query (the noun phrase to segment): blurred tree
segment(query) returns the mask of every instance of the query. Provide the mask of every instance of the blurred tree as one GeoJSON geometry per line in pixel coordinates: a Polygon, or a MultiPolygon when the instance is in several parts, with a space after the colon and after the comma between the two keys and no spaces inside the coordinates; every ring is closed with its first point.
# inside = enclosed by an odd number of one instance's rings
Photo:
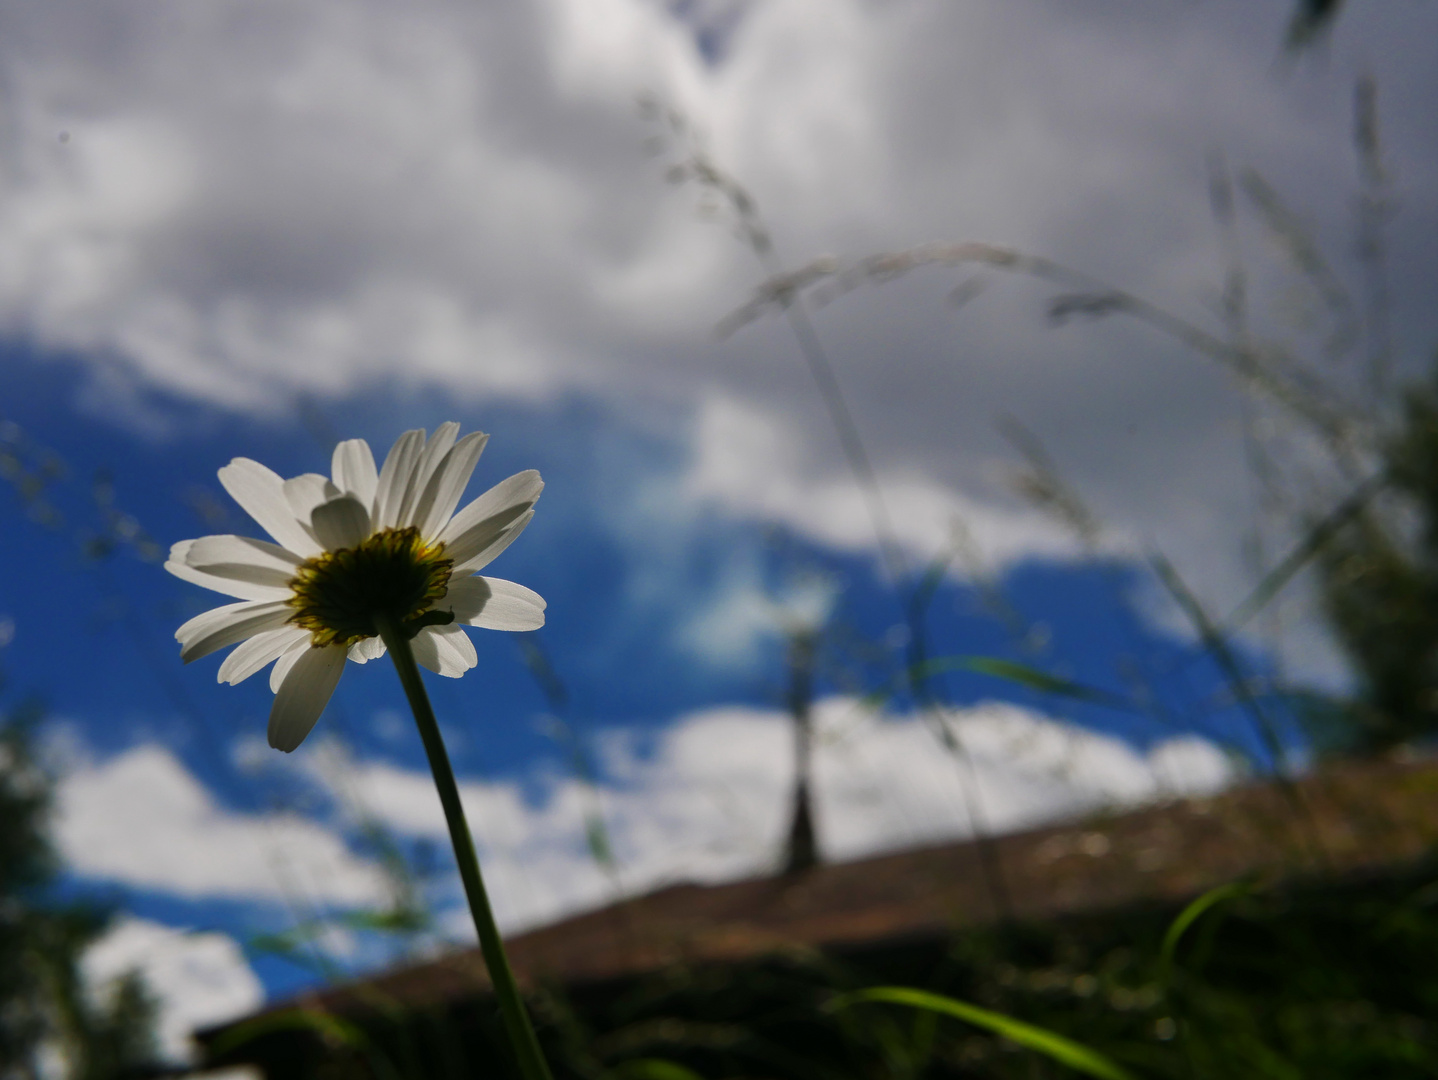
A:
{"type": "Polygon", "coordinates": [[[54,784],[33,755],[32,733],[44,710],[31,701],[0,717],[0,1077],[16,1080],[56,1076],[56,1061],[67,1080],[111,1080],[140,1073],[156,1057],[153,1034],[154,1006],[141,980],[133,973],[102,989],[85,986],[79,962],[87,946],[104,930],[109,915],[90,906],[48,902],[58,862],[44,832],[54,784]]]}
{"type": "Polygon", "coordinates": [[[1359,677],[1359,692],[1340,718],[1326,713],[1318,736],[1328,742],[1324,749],[1374,752],[1438,734],[1438,370],[1430,383],[1408,391],[1401,425],[1384,446],[1389,498],[1361,513],[1326,546],[1319,558],[1320,589],[1330,622],[1359,677]]]}
{"type": "Polygon", "coordinates": [[[29,958],[32,914],[27,901],[46,881],[52,869],[52,858],[41,829],[49,792],[43,777],[34,766],[29,750],[27,714],[7,719],[0,731],[0,1076],[30,1060],[34,1048],[47,1029],[38,1004],[42,998],[39,973],[29,958]]]}

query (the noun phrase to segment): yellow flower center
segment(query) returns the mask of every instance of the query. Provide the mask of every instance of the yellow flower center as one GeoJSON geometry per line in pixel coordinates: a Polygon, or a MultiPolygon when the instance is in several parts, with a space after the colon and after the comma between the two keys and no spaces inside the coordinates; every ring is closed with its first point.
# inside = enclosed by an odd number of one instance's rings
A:
{"type": "Polygon", "coordinates": [[[379,635],[376,616],[386,616],[399,627],[422,615],[446,594],[454,560],[444,557],[444,543],[426,544],[416,527],[384,530],[369,537],[357,546],[323,553],[302,563],[290,585],[294,594],[287,603],[297,610],[289,622],[312,632],[312,645],[320,647],[338,643],[347,647],[365,638],[379,635]]]}

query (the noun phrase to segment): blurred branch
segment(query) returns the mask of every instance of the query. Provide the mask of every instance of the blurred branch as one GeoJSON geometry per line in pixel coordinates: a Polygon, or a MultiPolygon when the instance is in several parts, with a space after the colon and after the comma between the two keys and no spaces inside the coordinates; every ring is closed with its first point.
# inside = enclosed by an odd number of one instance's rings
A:
{"type": "MultiPolygon", "coordinates": [[[[1076,317],[1105,317],[1121,313],[1140,320],[1232,371],[1242,382],[1287,407],[1333,444],[1348,446],[1363,430],[1358,409],[1336,398],[1331,388],[1282,347],[1271,343],[1230,342],[1130,292],[1050,259],[982,242],[932,243],[903,251],[872,255],[835,271],[813,264],[806,280],[817,303],[827,303],[865,284],[892,282],[918,269],[978,264],[1039,280],[1069,290],[1052,297],[1047,311],[1051,320],[1061,323],[1076,317]]],[[[798,310],[796,302],[770,298],[770,290],[762,285],[742,311],[752,319],[779,305],[786,311],[798,310]]]]}
{"type": "Polygon", "coordinates": [[[571,768],[583,791],[587,805],[583,813],[586,845],[592,859],[609,879],[616,897],[622,897],[623,889],[618,860],[602,807],[597,772],[585,741],[565,717],[570,703],[569,690],[557,672],[539,634],[533,632],[516,636],[522,659],[549,706],[549,733],[567,750],[571,768]]]}
{"type": "Polygon", "coordinates": [[[18,424],[0,417],[0,476],[11,484],[32,520],[49,529],[63,526],[64,517],[48,498],[48,491],[68,474],[64,461],[56,453],[31,441],[18,424]]]}
{"type": "Polygon", "coordinates": [[[1376,406],[1386,392],[1392,363],[1392,345],[1389,321],[1390,306],[1385,228],[1395,209],[1390,173],[1384,167],[1377,101],[1377,83],[1371,75],[1365,74],[1356,81],[1354,93],[1354,144],[1358,159],[1361,188],[1358,201],[1357,254],[1364,271],[1366,289],[1364,318],[1371,392],[1376,406]]]}
{"type": "MultiPolygon", "coordinates": [[[[772,309],[782,311],[794,335],[802,357],[829,414],[843,452],[864,501],[882,561],[909,631],[909,671],[925,659],[926,640],[924,612],[933,587],[911,581],[908,560],[898,538],[875,470],[855,418],[805,304],[805,288],[832,278],[840,266],[836,260],[819,258],[796,271],[786,271],[754,198],[737,179],[718,167],[703,149],[683,114],[674,108],[663,109],[653,100],[641,101],[641,111],[652,119],[661,118],[671,138],[683,146],[684,158],[669,169],[668,178],[673,183],[695,182],[730,208],[739,235],[768,276],[745,308],[719,323],[729,333],[772,309]]],[[[1012,910],[997,848],[993,844],[978,786],[976,769],[957,731],[923,679],[908,686],[918,710],[965,773],[964,796],[996,916],[1004,921],[1011,917],[1012,910]]]]}
{"type": "Polygon", "coordinates": [[[1325,349],[1330,358],[1336,358],[1351,349],[1358,339],[1358,316],[1351,295],[1323,255],[1310,227],[1285,203],[1280,195],[1257,170],[1250,168],[1239,173],[1239,186],[1257,210],[1278,248],[1296,271],[1313,287],[1335,324],[1325,349]]]}
{"type": "Polygon", "coordinates": [[[768,310],[780,310],[785,315],[807,368],[826,407],[850,469],[860,489],[892,585],[901,596],[909,588],[907,560],[896,534],[871,460],[831,362],[804,305],[804,289],[837,273],[838,260],[822,257],[793,272],[786,270],[775,249],[771,232],[761,216],[756,200],[737,179],[719,167],[709,156],[681,112],[641,101],[641,110],[652,116],[661,114],[670,137],[682,146],[683,159],[669,168],[667,178],[674,183],[694,182],[730,208],[739,238],[749,248],[767,276],[748,305],[719,322],[720,335],[728,335],[768,310]]]}
{"type": "Polygon", "coordinates": [[[1040,440],[1013,416],[1000,417],[998,425],[1001,436],[1024,457],[1030,471],[1014,476],[1014,485],[1022,496],[1039,508],[1055,517],[1072,531],[1090,552],[1096,551],[1102,530],[1098,520],[1081,499],[1063,479],[1055,463],[1040,440]]]}

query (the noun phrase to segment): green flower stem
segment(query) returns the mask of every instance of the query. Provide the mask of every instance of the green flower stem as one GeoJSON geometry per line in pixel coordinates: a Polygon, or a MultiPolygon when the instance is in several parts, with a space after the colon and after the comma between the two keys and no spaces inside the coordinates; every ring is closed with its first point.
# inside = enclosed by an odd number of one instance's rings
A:
{"type": "Polygon", "coordinates": [[[509,1040],[525,1080],[551,1080],[551,1074],[536,1037],[518,989],[493,916],[456,783],[440,731],[418,669],[408,636],[388,618],[375,616],[380,635],[392,657],[421,735],[447,822],[457,862],[487,968],[509,1040]]]}

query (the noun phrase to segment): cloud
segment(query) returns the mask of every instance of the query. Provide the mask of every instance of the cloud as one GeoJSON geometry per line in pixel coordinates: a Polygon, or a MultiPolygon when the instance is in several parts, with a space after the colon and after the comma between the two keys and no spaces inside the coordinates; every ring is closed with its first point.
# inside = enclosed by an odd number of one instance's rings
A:
{"type": "MultiPolygon", "coordinates": [[[[796,263],[827,251],[848,258],[937,239],[981,238],[1043,253],[1110,278],[1210,327],[1224,269],[1207,199],[1204,157],[1215,147],[1266,172],[1334,251],[1346,250],[1350,214],[1349,85],[1360,65],[1371,65],[1383,90],[1386,153],[1403,189],[1404,235],[1394,237],[1394,312],[1400,345],[1426,357],[1437,327],[1429,304],[1438,167],[1425,118],[1436,79],[1419,44],[1438,31],[1438,11],[1410,4],[1341,22],[1326,71],[1274,70],[1286,12],[1233,2],[1114,11],[1056,3],[939,5],[820,0],[668,5],[649,0],[547,0],[529,6],[225,0],[201,8],[175,0],[119,8],[59,0],[0,10],[0,60],[8,109],[0,143],[0,332],[90,364],[110,411],[154,388],[252,413],[278,413],[300,392],[334,399],[398,382],[477,397],[551,401],[578,392],[627,412],[657,400],[695,414],[693,491],[730,512],[790,524],[822,542],[853,550],[872,544],[868,522],[785,328],[772,320],[716,345],[708,328],[747,297],[758,270],[724,231],[695,222],[696,192],[667,190],[633,106],[642,90],[681,107],[714,155],[756,195],[783,255],[796,263]],[[730,439],[779,439],[777,463],[730,439]]],[[[962,516],[994,563],[1071,550],[1002,492],[995,474],[1010,457],[992,422],[1009,412],[1039,432],[1076,487],[1118,532],[1163,547],[1226,604],[1248,584],[1233,525],[1251,516],[1237,392],[1224,374],[1150,331],[1123,321],[1053,332],[1042,325],[1042,292],[989,275],[986,295],[956,314],[941,299],[959,277],[939,272],[859,292],[821,312],[817,323],[881,476],[901,539],[927,556],[948,543],[950,520],[962,516]]],[[[1278,280],[1249,228],[1256,332],[1291,337],[1278,280]]]]}
{"type": "MultiPolygon", "coordinates": [[[[716,396],[702,400],[695,422],[693,460],[686,479],[686,494],[694,500],[721,507],[732,515],[783,524],[809,539],[840,550],[865,551],[875,547],[876,526],[863,492],[851,475],[835,473],[806,453],[796,431],[779,416],[728,397],[716,396]]],[[[954,548],[959,535],[999,565],[1034,556],[1071,557],[1079,550],[1074,539],[1045,516],[1010,499],[1007,503],[977,501],[918,473],[883,472],[877,478],[889,524],[895,537],[920,564],[954,548]]]]}
{"type": "Polygon", "coordinates": [[[676,643],[693,656],[717,668],[753,670],[784,635],[817,630],[826,623],[841,593],[839,583],[819,573],[798,574],[781,585],[765,581],[759,552],[731,553],[710,595],[697,595],[685,608],[675,635],[676,643]]]}
{"type": "Polygon", "coordinates": [[[255,1010],[264,1000],[263,988],[233,938],[219,932],[188,932],[144,919],[124,916],[86,950],[80,967],[90,993],[100,1000],[112,990],[115,980],[136,971],[157,1005],[156,1033],[159,1050],[165,1060],[186,1062],[194,1058],[190,1035],[196,1029],[230,1020],[255,1010]]]}
{"type": "MultiPolygon", "coordinates": [[[[1049,4],[976,3],[959,8],[786,0],[693,17],[733,25],[721,60],[704,55],[692,24],[651,0],[552,0],[519,8],[317,2],[304,7],[227,0],[199,12],[175,0],[107,13],[101,37],[91,0],[66,0],[0,15],[15,120],[7,130],[0,309],[10,330],[187,395],[259,411],[296,390],[341,394],[395,376],[464,390],[530,396],[611,385],[624,394],[654,378],[688,394],[694,369],[675,371],[673,347],[696,349],[709,324],[753,282],[741,250],[692,222],[690,195],[667,196],[657,166],[642,156],[634,96],[648,89],[688,111],[717,156],[752,186],[793,259],[829,250],[851,255],[938,238],[985,237],[1086,260],[1194,306],[1194,288],[1216,279],[1200,161],[1214,139],[1243,154],[1263,150],[1290,176],[1346,157],[1304,86],[1273,79],[1270,59],[1283,19],[1230,4],[1117,17],[1049,4]]],[[[884,383],[894,412],[917,418],[932,454],[935,418],[1032,371],[1030,334],[1004,350],[990,324],[957,366],[943,355],[954,321],[939,308],[895,301],[858,337],[861,386],[884,383]]],[[[768,349],[737,342],[722,382],[753,401],[776,359],[768,349]]],[[[1429,12],[1354,19],[1402,43],[1429,12]]],[[[1055,370],[1035,401],[1067,400],[1077,375],[1055,370]]],[[[1112,386],[1119,367],[1099,372],[1084,401],[1112,386]]],[[[782,394],[786,414],[806,392],[789,385],[782,394]]]]}
{"type": "Polygon", "coordinates": [[[74,766],[57,789],[53,835],[69,868],[77,875],[192,899],[221,898],[334,906],[382,904],[387,894],[379,871],[350,852],[341,836],[317,822],[292,813],[246,814],[224,808],[169,749],[147,742],[105,761],[74,766]]]}

